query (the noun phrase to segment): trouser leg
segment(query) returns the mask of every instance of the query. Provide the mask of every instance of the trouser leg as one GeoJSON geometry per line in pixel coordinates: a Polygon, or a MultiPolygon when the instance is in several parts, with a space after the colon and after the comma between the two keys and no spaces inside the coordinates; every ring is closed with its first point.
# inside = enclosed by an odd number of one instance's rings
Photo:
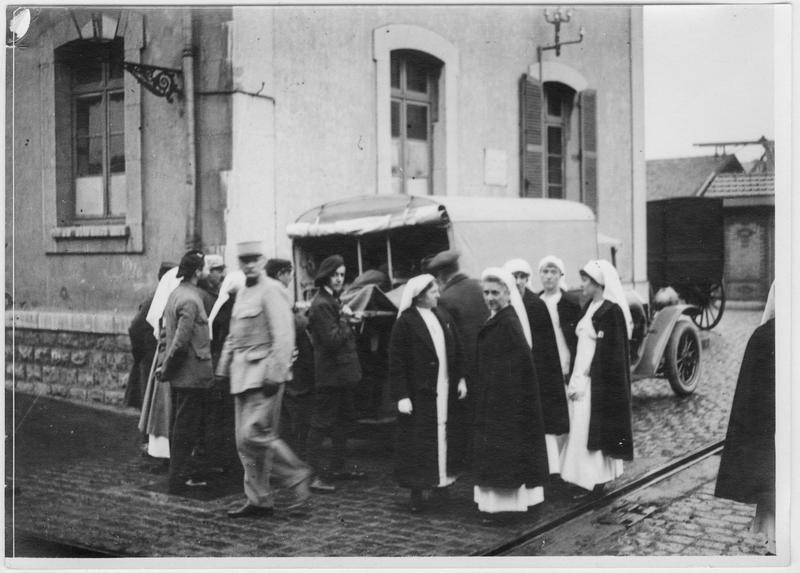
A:
{"type": "Polygon", "coordinates": [[[168,485],[170,489],[179,489],[185,482],[191,472],[192,461],[191,457],[192,449],[198,439],[202,426],[203,404],[204,390],[180,389],[173,389],[173,401],[174,405],[168,485]]]}
{"type": "Polygon", "coordinates": [[[244,492],[250,504],[263,507],[271,507],[273,503],[272,494],[269,484],[269,464],[271,456],[270,444],[276,439],[273,417],[272,397],[266,397],[261,389],[254,389],[235,395],[236,439],[237,449],[244,471],[244,492]]]}
{"type": "Polygon", "coordinates": [[[306,446],[307,459],[312,467],[315,474],[319,475],[323,472],[322,453],[323,443],[326,436],[326,431],[312,426],[309,431],[306,446]]]}

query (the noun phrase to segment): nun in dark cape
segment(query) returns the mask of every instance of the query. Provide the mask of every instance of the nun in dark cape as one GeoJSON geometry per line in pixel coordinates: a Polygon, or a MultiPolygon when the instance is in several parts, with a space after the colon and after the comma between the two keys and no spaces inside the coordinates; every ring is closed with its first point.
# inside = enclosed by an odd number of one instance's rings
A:
{"type": "Polygon", "coordinates": [[[539,390],[531,349],[531,333],[524,306],[511,274],[500,268],[488,268],[482,275],[484,298],[491,315],[478,334],[476,363],[479,393],[476,404],[473,465],[475,473],[474,499],[480,511],[486,514],[505,512],[524,512],[530,507],[542,502],[544,498],[543,488],[549,478],[549,471],[539,390]]]}
{"type": "Polygon", "coordinates": [[[462,350],[454,322],[447,312],[437,307],[439,290],[433,275],[425,274],[413,278],[405,285],[397,320],[394,325],[389,346],[389,376],[393,398],[398,406],[398,429],[395,452],[395,477],[400,486],[409,488],[411,493],[410,509],[415,513],[423,509],[423,491],[450,486],[463,468],[465,455],[464,431],[459,427],[465,423],[462,399],[466,397],[467,389],[463,374],[462,350]]]}

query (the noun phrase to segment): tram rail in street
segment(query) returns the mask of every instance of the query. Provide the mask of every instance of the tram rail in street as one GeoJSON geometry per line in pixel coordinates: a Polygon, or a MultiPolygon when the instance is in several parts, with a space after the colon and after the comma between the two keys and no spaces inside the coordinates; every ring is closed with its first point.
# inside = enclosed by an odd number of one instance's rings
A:
{"type": "Polygon", "coordinates": [[[721,452],[724,446],[724,440],[720,440],[703,447],[685,456],[681,457],[653,470],[630,482],[604,494],[603,496],[588,500],[560,515],[536,526],[513,538],[488,549],[482,549],[472,554],[472,556],[500,556],[508,554],[517,548],[559,527],[598,509],[608,506],[618,499],[637,491],[653,485],[689,468],[693,465],[721,452]]]}

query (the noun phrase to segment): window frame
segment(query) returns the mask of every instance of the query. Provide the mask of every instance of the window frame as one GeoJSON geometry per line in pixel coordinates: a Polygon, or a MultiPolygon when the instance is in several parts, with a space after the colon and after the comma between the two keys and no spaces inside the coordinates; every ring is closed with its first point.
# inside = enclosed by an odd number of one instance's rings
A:
{"type": "MultiPolygon", "coordinates": [[[[56,56],[59,49],[81,38],[79,32],[70,18],[58,19],[48,34],[43,34],[40,41],[42,59],[39,67],[42,109],[46,111],[40,115],[40,130],[42,134],[42,157],[46,159],[41,163],[43,217],[46,227],[44,242],[45,253],[49,255],[70,255],[80,253],[139,254],[144,252],[144,233],[142,153],[142,87],[131,74],[124,73],[124,99],[125,197],[126,213],[123,222],[97,221],[77,224],[68,216],[73,208],[71,204],[73,194],[71,189],[72,159],[64,150],[69,147],[69,131],[63,126],[71,121],[71,103],[69,87],[64,85],[62,66],[56,56]]],[[[121,13],[116,36],[123,39],[123,60],[132,63],[141,62],[145,39],[143,14],[136,10],[126,10],[121,13]]]]}
{"type": "MultiPolygon", "coordinates": [[[[398,88],[391,84],[392,77],[390,73],[390,120],[391,118],[391,105],[399,103],[399,115],[398,119],[400,147],[399,153],[400,193],[409,194],[408,185],[409,177],[406,171],[408,148],[408,105],[423,106],[426,110],[425,140],[410,139],[426,142],[428,160],[427,187],[427,195],[433,195],[434,154],[433,125],[437,121],[438,97],[438,80],[441,70],[441,64],[437,65],[431,55],[409,50],[395,50],[390,53],[390,71],[397,60],[399,68],[398,88]],[[419,92],[408,87],[408,68],[410,64],[419,66],[425,77],[426,92],[419,92]]],[[[390,132],[391,140],[396,137],[390,132]]],[[[392,172],[392,179],[396,178],[392,172]]]]}
{"type": "Polygon", "coordinates": [[[378,194],[392,194],[391,165],[391,134],[390,53],[395,50],[415,50],[433,57],[441,62],[438,104],[434,148],[437,158],[436,167],[433,172],[434,194],[458,193],[459,188],[458,165],[458,131],[459,55],[456,46],[435,32],[416,25],[400,24],[389,24],[373,29],[373,59],[376,64],[375,72],[376,158],[376,189],[378,194]]]}
{"type": "MultiPolygon", "coordinates": [[[[110,78],[112,64],[111,58],[113,46],[108,45],[86,46],[94,51],[101,59],[101,77],[99,82],[76,84],[74,62],[64,62],[69,67],[70,85],[71,129],[72,183],[71,212],[70,219],[73,225],[112,224],[125,223],[126,213],[111,214],[111,159],[109,149],[111,135],[121,135],[125,138],[124,117],[125,94],[124,83],[124,75],[118,78],[110,78]],[[99,215],[82,215],[77,212],[77,184],[79,165],[78,143],[80,138],[77,119],[79,101],[100,96],[103,116],[102,145],[102,193],[103,213],[99,215]],[[111,133],[111,123],[109,115],[109,101],[114,94],[123,94],[123,130],[118,133],[111,133]]],[[[122,65],[124,48],[120,46],[120,57],[118,63],[122,65]]],[[[87,137],[91,141],[91,132],[87,137]]]]}
{"type": "Polygon", "coordinates": [[[567,162],[569,155],[569,139],[572,117],[575,112],[575,103],[576,91],[564,84],[546,81],[543,85],[543,126],[544,130],[543,139],[543,169],[544,173],[543,184],[543,196],[547,198],[566,199],[568,190],[567,171],[567,162]],[[560,142],[561,148],[559,154],[551,153],[550,140],[550,128],[557,128],[561,130],[560,142]],[[551,183],[550,178],[551,173],[550,164],[551,157],[558,157],[560,161],[561,174],[559,183],[555,184],[551,183]],[[559,102],[559,115],[551,114],[551,106],[554,101],[559,102]],[[553,187],[560,190],[558,195],[552,194],[553,187]]]}

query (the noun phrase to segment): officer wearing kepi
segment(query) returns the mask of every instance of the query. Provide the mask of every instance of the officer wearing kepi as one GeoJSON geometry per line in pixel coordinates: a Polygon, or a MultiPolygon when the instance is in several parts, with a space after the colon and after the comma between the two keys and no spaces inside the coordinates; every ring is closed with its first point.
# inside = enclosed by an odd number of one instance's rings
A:
{"type": "Polygon", "coordinates": [[[239,290],[232,312],[230,327],[216,371],[218,376],[230,379],[230,390],[235,400],[236,445],[244,470],[244,488],[247,501],[241,508],[228,512],[231,518],[268,516],[274,513],[274,500],[270,485],[271,473],[283,487],[294,489],[296,500],[289,509],[303,505],[310,495],[308,484],[311,472],[306,464],[300,460],[278,434],[281,405],[285,382],[290,379],[295,335],[289,295],[279,282],[266,276],[264,269],[265,259],[261,242],[247,242],[236,245],[240,266],[245,276],[245,287],[239,290]]]}

